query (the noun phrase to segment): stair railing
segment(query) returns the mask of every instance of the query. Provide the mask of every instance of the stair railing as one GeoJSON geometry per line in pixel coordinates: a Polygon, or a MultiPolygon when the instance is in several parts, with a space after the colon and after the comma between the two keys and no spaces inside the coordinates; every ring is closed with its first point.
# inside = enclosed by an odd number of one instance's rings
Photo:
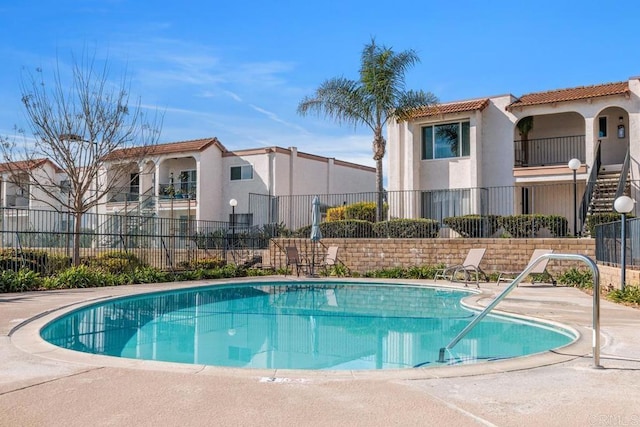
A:
{"type": "Polygon", "coordinates": [[[594,160],[586,185],[579,210],[579,217],[583,228],[585,223],[588,214],[589,206],[593,196],[593,194],[597,180],[599,170],[601,166],[601,151],[600,140],[598,140],[596,144],[596,154],[594,160]]]}
{"type": "Polygon", "coordinates": [[[627,184],[629,172],[630,162],[630,149],[628,146],[623,166],[621,171],[615,196],[614,200],[623,195],[627,184]]]}

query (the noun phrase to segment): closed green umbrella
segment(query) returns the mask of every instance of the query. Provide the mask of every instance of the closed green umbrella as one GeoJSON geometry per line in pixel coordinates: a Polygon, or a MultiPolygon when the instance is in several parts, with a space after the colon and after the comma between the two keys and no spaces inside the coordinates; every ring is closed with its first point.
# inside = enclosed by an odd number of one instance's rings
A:
{"type": "Polygon", "coordinates": [[[311,275],[315,274],[314,273],[315,259],[315,249],[316,243],[322,239],[322,235],[320,229],[320,221],[321,217],[320,210],[320,201],[318,196],[314,196],[312,203],[312,223],[311,230],[310,239],[313,243],[312,248],[312,254],[311,275]]]}

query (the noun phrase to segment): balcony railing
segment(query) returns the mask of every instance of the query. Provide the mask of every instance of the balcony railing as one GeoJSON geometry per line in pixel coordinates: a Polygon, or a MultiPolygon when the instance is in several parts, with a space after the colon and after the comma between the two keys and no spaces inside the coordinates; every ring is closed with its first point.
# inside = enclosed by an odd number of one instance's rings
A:
{"type": "Polygon", "coordinates": [[[197,181],[180,181],[182,182],[172,183],[160,184],[159,193],[159,198],[162,199],[196,199],[197,189],[197,181]]]}
{"type": "Polygon", "coordinates": [[[585,135],[576,135],[574,136],[568,136],[548,138],[531,139],[526,141],[520,140],[514,141],[514,167],[531,167],[540,166],[563,165],[573,158],[577,158],[584,163],[586,158],[585,153],[585,135]]]}

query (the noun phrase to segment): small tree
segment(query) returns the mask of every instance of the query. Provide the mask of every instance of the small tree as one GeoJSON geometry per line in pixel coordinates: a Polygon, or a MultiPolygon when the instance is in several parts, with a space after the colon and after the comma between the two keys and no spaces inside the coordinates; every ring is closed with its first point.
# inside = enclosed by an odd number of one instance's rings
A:
{"type": "Polygon", "coordinates": [[[386,141],[383,135],[383,127],[388,120],[406,121],[410,119],[417,108],[430,106],[437,103],[437,98],[430,92],[405,90],[405,72],[419,61],[417,54],[412,50],[396,53],[392,49],[378,45],[373,39],[364,48],[361,56],[360,75],[359,80],[351,80],[341,77],[330,79],[323,82],[313,95],[304,98],[298,105],[298,114],[305,115],[311,112],[325,115],[341,123],[367,126],[373,133],[373,158],[376,163],[377,221],[382,221],[384,204],[382,160],[386,152],[386,141]]]}
{"type": "Polygon", "coordinates": [[[533,116],[528,116],[521,119],[516,125],[518,130],[521,137],[522,150],[523,154],[522,164],[525,166],[528,165],[528,156],[529,152],[528,141],[528,136],[532,129],[533,131],[534,120],[533,116]]]}
{"type": "Polygon", "coordinates": [[[125,72],[117,83],[109,80],[109,70],[106,63],[99,65],[94,57],[84,52],[79,59],[73,56],[70,81],[64,79],[63,69],[57,64],[52,76],[51,85],[47,84],[40,68],[23,75],[21,88],[22,100],[32,137],[27,137],[27,131],[19,128],[23,140],[21,144],[4,136],[0,150],[9,170],[9,180],[36,199],[56,209],[65,209],[73,215],[75,220],[73,252],[73,263],[78,266],[80,259],[80,235],[83,215],[106,199],[106,195],[118,185],[116,180],[130,164],[110,164],[110,174],[105,174],[105,159],[108,154],[117,149],[137,146],[136,156],[139,160],[146,155],[150,146],[156,143],[160,132],[161,116],[155,114],[150,121],[142,112],[139,101],[131,103],[129,91],[130,82],[125,72]],[[44,158],[53,162],[60,170],[33,167],[44,158]],[[38,192],[28,191],[30,187],[38,188],[38,192]]]}

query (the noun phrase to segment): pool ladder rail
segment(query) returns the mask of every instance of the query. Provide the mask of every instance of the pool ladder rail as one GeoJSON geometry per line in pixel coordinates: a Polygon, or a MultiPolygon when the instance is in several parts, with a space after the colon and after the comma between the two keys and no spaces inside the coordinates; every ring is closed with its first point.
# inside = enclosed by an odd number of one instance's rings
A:
{"type": "Polygon", "coordinates": [[[516,277],[509,286],[504,289],[487,307],[454,338],[447,345],[439,350],[439,354],[438,363],[445,363],[445,352],[450,350],[461,340],[521,282],[528,276],[535,266],[544,260],[559,260],[582,261],[591,269],[593,277],[593,350],[594,368],[603,368],[600,364],[600,283],[599,271],[595,262],[590,258],[583,255],[573,254],[548,253],[540,256],[530,263],[525,270],[516,277]]]}

